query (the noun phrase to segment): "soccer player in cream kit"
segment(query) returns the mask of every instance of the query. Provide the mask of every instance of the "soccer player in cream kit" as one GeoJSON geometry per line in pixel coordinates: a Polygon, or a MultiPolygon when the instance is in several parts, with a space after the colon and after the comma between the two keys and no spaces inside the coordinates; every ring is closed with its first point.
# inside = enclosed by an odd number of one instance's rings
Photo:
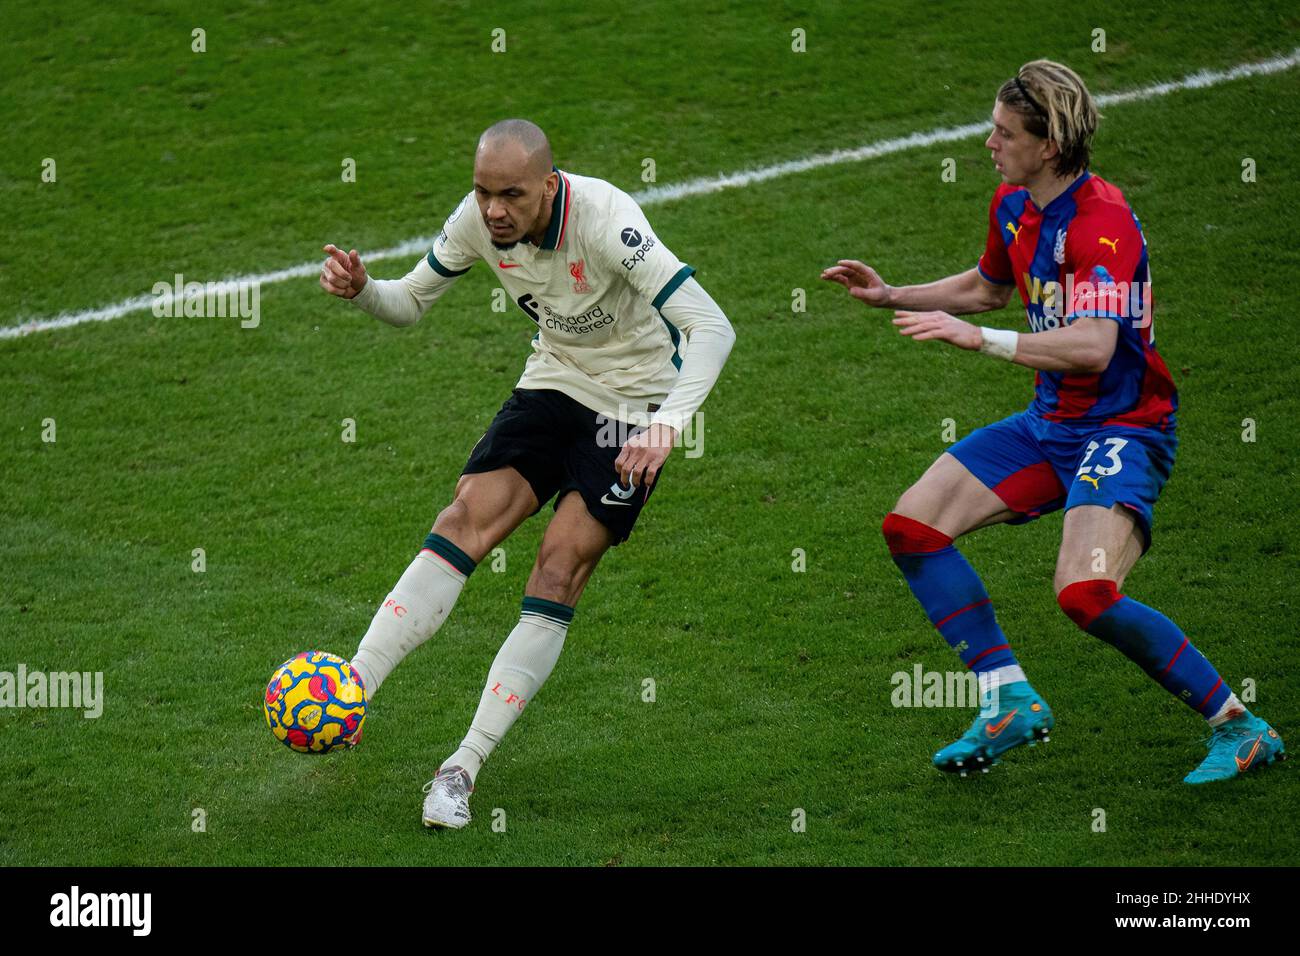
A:
{"type": "Polygon", "coordinates": [[[1025,64],[996,94],[992,132],[985,143],[1003,180],[990,203],[985,250],[975,268],[927,284],[893,288],[865,263],[844,259],[822,273],[868,305],[895,309],[894,325],[915,341],[936,340],[1036,369],[1034,398],[1027,410],[976,430],[946,451],[898,501],[881,528],[891,554],[931,621],[987,690],[997,687],[995,714],[980,713],[964,736],[934,754],[933,763],[943,771],[986,770],[1012,747],[1046,738],[1054,723],[1052,711],[1027,680],[978,575],[953,544],[955,538],[995,523],[1020,523],[1061,508],[1066,512],[1054,583],[1060,608],[1079,628],[1115,647],[1209,723],[1208,755],[1184,780],[1192,785],[1231,778],[1285,756],[1279,733],[1249,712],[1190,639],[1163,613],[1119,592],[1127,573],[1151,544],[1154,505],[1174,461],[1177,391],[1156,346],[1146,239],[1120,190],[1088,170],[1091,140],[1099,118],[1094,103],[1079,75],[1058,63],[1041,60],[1025,64]],[[1002,309],[1017,290],[1026,306],[1028,333],[975,326],[955,316],[1002,309]]]}
{"type": "Polygon", "coordinates": [[[724,313],[654,232],[634,199],[605,181],[558,170],[543,130],[525,120],[505,120],[483,132],[474,159],[474,188],[450,215],[428,254],[401,280],[370,279],[357,252],[329,246],[319,282],[326,291],[395,326],[412,325],[476,262],[482,259],[537,330],[525,369],[513,391],[469,456],[450,504],[440,512],[421,550],[379,608],[352,661],[370,700],[396,664],[438,630],[477,563],[552,498],[556,503],[525,590],[520,617],[492,664],[468,733],[426,786],[422,820],[428,826],[459,828],[470,822],[468,800],[481,765],[546,680],[558,658],[579,597],[605,550],[627,539],[675,442],[704,402],[726,360],[736,337],[724,313]]]}

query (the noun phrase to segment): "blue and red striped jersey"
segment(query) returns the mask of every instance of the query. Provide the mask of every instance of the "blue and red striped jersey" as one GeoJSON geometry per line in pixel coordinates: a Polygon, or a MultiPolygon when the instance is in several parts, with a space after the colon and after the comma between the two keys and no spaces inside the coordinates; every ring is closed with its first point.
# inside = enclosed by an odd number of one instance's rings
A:
{"type": "Polygon", "coordinates": [[[989,226],[985,249],[977,266],[982,277],[995,284],[1016,284],[1025,307],[1031,333],[1065,326],[1082,316],[1112,319],[1120,325],[1115,351],[1105,372],[1088,374],[1038,371],[1035,381],[1035,395],[1029,409],[1046,419],[1083,425],[1121,424],[1170,430],[1175,426],[1177,391],[1168,369],[1155,348],[1151,287],[1146,244],[1141,227],[1119,188],[1086,171],[1065,191],[1040,211],[1024,187],[1003,184],[995,192],[989,210],[989,226]]]}

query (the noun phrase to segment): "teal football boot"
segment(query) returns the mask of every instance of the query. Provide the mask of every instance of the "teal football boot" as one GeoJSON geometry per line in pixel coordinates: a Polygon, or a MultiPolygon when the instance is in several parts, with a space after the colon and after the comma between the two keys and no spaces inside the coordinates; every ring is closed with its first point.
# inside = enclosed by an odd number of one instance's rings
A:
{"type": "Polygon", "coordinates": [[[1279,734],[1264,721],[1248,711],[1220,725],[1207,740],[1208,755],[1199,766],[1184,778],[1186,784],[1197,784],[1230,779],[1255,768],[1265,766],[1286,757],[1284,744],[1279,734]]]}
{"type": "Polygon", "coordinates": [[[975,770],[986,772],[1009,750],[1022,744],[1033,746],[1039,741],[1047,742],[1055,720],[1048,705],[1026,681],[1018,681],[1001,689],[998,699],[998,711],[991,717],[977,716],[970,728],[961,738],[934,754],[932,763],[941,771],[958,773],[963,777],[975,770]]]}

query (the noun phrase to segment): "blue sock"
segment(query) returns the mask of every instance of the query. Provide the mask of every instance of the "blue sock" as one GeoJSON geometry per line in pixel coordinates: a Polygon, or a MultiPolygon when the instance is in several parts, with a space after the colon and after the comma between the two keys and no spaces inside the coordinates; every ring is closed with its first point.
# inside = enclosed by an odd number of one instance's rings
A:
{"type": "Polygon", "coordinates": [[[952,539],[927,525],[896,513],[890,513],[881,526],[894,560],[931,621],[972,672],[981,673],[1018,663],[997,622],[989,596],[978,575],[952,543],[952,539]]]}
{"type": "Polygon", "coordinates": [[[1119,593],[1113,581],[1089,580],[1073,583],[1062,590],[1058,598],[1061,607],[1080,628],[1117,648],[1172,694],[1206,718],[1214,716],[1233,692],[1211,664],[1170,619],[1156,610],[1119,593]]]}

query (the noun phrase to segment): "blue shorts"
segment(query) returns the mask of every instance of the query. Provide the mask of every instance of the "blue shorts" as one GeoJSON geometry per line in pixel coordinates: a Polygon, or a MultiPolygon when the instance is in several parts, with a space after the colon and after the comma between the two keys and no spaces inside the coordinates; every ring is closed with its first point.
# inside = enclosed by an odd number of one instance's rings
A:
{"type": "Polygon", "coordinates": [[[1098,505],[1109,508],[1118,503],[1132,510],[1144,536],[1144,552],[1151,544],[1154,503],[1171,472],[1178,440],[1174,432],[1123,425],[1080,426],[1046,420],[1032,412],[1022,412],[977,430],[951,447],[948,452],[1005,502],[1008,508],[1020,515],[1009,523],[1022,523],[1053,511],[1084,505],[1098,505]]]}

